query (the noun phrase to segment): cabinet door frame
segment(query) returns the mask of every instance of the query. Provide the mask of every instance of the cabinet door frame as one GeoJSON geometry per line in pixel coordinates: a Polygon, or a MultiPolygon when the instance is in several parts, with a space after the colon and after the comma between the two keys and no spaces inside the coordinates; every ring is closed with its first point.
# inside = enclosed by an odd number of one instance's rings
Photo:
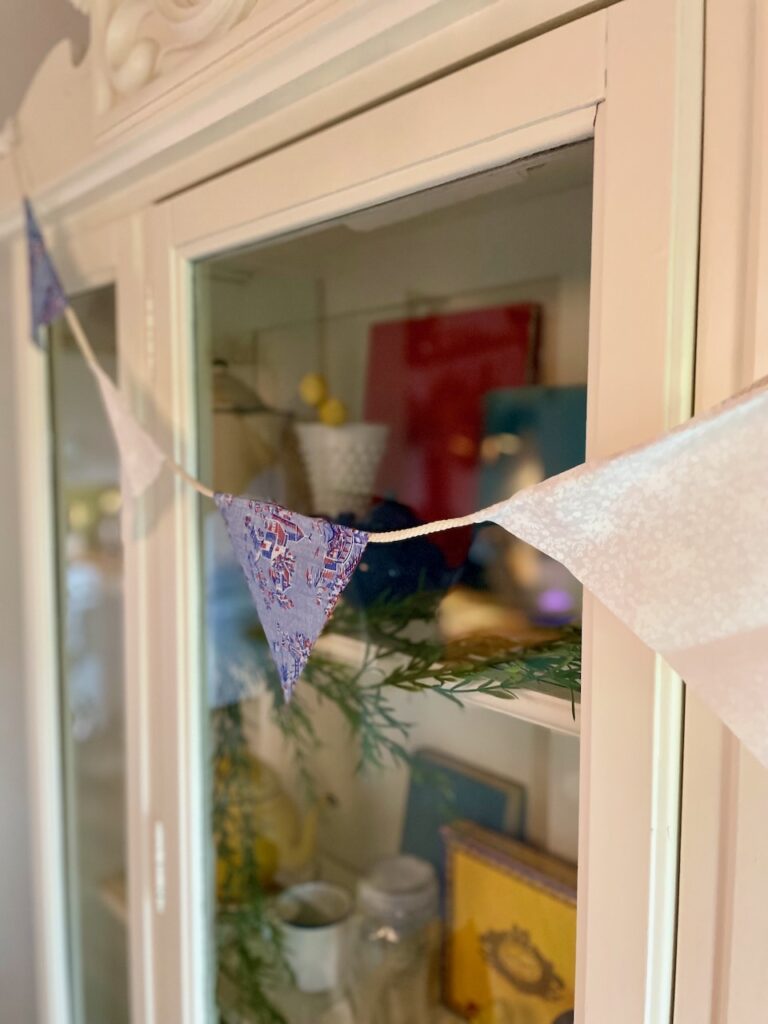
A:
{"type": "MultiPolygon", "coordinates": [[[[593,458],[651,438],[691,415],[695,328],[703,46],[703,0],[627,0],[440,79],[170,199],[148,214],[147,235],[155,309],[154,330],[164,345],[148,344],[157,435],[191,471],[195,469],[196,437],[190,260],[270,237],[578,139],[595,137],[595,197],[590,340],[588,451],[593,458]],[[503,104],[480,103],[488,96],[504,96],[503,104]],[[355,161],[338,161],[338,152],[355,153],[355,161]]],[[[585,629],[577,992],[577,1021],[647,1023],[672,1019],[683,688],[671,671],[593,599],[586,600],[585,629]]],[[[165,960],[155,991],[156,1019],[203,1024],[207,1006],[203,792],[200,765],[200,594],[197,496],[178,481],[166,481],[152,495],[154,531],[146,539],[149,569],[144,640],[153,676],[163,679],[164,694],[152,729],[165,787],[155,803],[165,837],[166,907],[156,925],[165,960]]]]}
{"type": "MultiPolygon", "coordinates": [[[[765,285],[768,262],[768,166],[764,142],[768,125],[768,8],[751,0],[708,0],[702,199],[702,224],[696,369],[696,408],[702,412],[768,373],[768,292],[765,285]]],[[[677,967],[676,1010],[678,1020],[726,1024],[754,1018],[764,1003],[764,974],[768,948],[768,888],[764,868],[768,855],[768,772],[703,701],[689,694],[686,705],[677,967]]]]}
{"type": "MultiPolygon", "coordinates": [[[[71,1024],[78,1019],[79,997],[73,983],[63,772],[61,669],[58,637],[59,605],[57,590],[58,561],[47,355],[30,342],[26,245],[19,239],[14,243],[13,262],[17,315],[14,329],[16,388],[25,400],[17,403],[17,427],[19,442],[19,504],[22,529],[24,647],[30,776],[37,994],[39,1018],[49,1024],[71,1024]]],[[[129,919],[129,983],[132,1014],[135,1020],[148,1019],[142,1008],[147,1004],[151,961],[151,861],[146,841],[149,768],[144,741],[148,712],[147,691],[141,687],[141,651],[126,642],[123,664],[125,733],[127,915],[129,919]]],[[[132,352],[123,340],[144,333],[143,296],[137,291],[134,270],[141,254],[139,218],[102,222],[90,215],[58,224],[55,233],[42,222],[49,249],[69,295],[108,285],[116,287],[119,379],[124,393],[134,398],[132,352]]],[[[124,633],[126,638],[136,633],[135,614],[141,603],[141,546],[125,531],[123,539],[124,633]]]]}

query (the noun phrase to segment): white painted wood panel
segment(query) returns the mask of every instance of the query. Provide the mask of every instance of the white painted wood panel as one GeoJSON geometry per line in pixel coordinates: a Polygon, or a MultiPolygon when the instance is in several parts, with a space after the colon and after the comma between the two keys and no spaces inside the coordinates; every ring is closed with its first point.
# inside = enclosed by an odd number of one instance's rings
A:
{"type": "Polygon", "coordinates": [[[591,136],[595,104],[604,97],[605,16],[595,15],[498,55],[385,104],[361,116],[208,183],[202,204],[199,190],[191,190],[173,200],[173,220],[186,256],[200,256],[288,230],[292,225],[312,223],[472,173],[476,173],[547,148],[591,136]],[[558,66],[559,75],[542,75],[544,65],[558,66]],[[311,182],[304,171],[312,166],[311,182]],[[301,146],[301,164],[295,157],[301,146]]]}
{"type": "MultiPolygon", "coordinates": [[[[768,372],[768,332],[766,328],[766,259],[768,255],[768,162],[764,151],[768,110],[768,11],[758,0],[709,0],[707,11],[707,68],[706,72],[699,317],[696,369],[696,405],[702,411],[768,372]]],[[[765,1012],[764,978],[768,955],[768,882],[764,871],[768,858],[768,772],[749,755],[711,711],[692,695],[686,697],[686,712],[675,1021],[679,1024],[730,1024],[759,1019],[765,1012]]]]}
{"type": "MultiPolygon", "coordinates": [[[[689,416],[691,410],[697,266],[701,80],[703,61],[703,3],[663,2],[621,5],[608,12],[607,96],[597,121],[588,456],[602,456],[650,438],[689,416]]],[[[678,815],[677,791],[681,750],[680,685],[671,672],[596,601],[587,602],[587,687],[582,706],[582,820],[580,856],[580,969],[577,1020],[655,1024],[671,1017],[675,928],[678,815]]]]}

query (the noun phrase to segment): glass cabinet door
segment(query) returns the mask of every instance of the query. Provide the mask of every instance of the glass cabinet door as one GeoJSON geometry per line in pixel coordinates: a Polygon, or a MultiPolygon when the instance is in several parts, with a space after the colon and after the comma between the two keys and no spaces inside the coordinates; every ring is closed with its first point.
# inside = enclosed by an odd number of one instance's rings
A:
{"type": "MultiPolygon", "coordinates": [[[[442,1024],[466,1019],[489,1024],[564,1024],[572,1020],[662,1020],[671,997],[679,792],[680,685],[559,566],[491,524],[394,544],[369,546],[287,704],[225,525],[214,505],[167,481],[153,498],[157,524],[147,536],[147,657],[166,687],[154,744],[161,751],[166,898],[156,929],[167,937],[169,973],[157,1001],[169,1018],[181,991],[184,1021],[253,1024],[442,1024]]],[[[690,393],[691,318],[669,276],[695,266],[695,235],[678,222],[679,153],[666,91],[646,97],[636,68],[656,46],[662,78],[676,82],[678,50],[639,5],[625,4],[532,40],[294,143],[172,198],[149,218],[157,317],[155,429],[213,490],[261,502],[244,528],[279,600],[289,601],[293,571],[281,508],[375,532],[468,514],[577,464],[647,438],[683,416],[690,393]],[[621,62],[604,47],[622,38],[621,62]]]]}
{"type": "MultiPolygon", "coordinates": [[[[574,1008],[578,826],[581,587],[564,568],[493,525],[461,529],[395,545],[369,546],[287,706],[224,522],[213,505],[203,515],[201,537],[205,601],[205,692],[210,874],[216,1009],[223,1020],[358,1021],[362,1024],[425,1024],[436,1019],[564,1021],[574,1008]],[[312,913],[329,932],[304,964],[296,944],[312,944],[312,913]],[[324,901],[349,908],[343,923],[324,922],[324,901]],[[343,957],[335,947],[334,927],[346,931],[343,957]],[[402,894],[420,879],[412,911],[402,894]]],[[[269,242],[203,261],[194,269],[202,474],[216,489],[369,530],[388,530],[466,514],[584,461],[592,195],[592,145],[584,142],[269,242]]],[[[279,529],[279,509],[264,528],[279,529]]]]}
{"type": "MultiPolygon", "coordinates": [[[[120,465],[107,417],[94,379],[66,326],[61,322],[52,329],[50,361],[54,485],[58,531],[59,641],[62,771],[64,795],[70,983],[73,1024],[127,1023],[130,1019],[128,989],[126,877],[125,735],[123,667],[123,570],[120,531],[120,465]]],[[[72,300],[105,372],[116,378],[115,289],[110,286],[80,294],[72,300]]]]}

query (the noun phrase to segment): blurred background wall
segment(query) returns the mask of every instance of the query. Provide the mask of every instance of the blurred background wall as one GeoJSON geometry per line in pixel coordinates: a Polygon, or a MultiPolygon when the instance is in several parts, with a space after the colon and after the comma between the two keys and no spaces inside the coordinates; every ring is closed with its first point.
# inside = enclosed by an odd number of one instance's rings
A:
{"type": "MultiPolygon", "coordinates": [[[[15,112],[37,67],[55,43],[66,38],[72,42],[74,60],[78,61],[86,49],[88,37],[88,19],[68,0],[3,0],[0,4],[0,125],[15,112]]],[[[87,0],[81,0],[82,6],[87,6],[87,0]]]]}

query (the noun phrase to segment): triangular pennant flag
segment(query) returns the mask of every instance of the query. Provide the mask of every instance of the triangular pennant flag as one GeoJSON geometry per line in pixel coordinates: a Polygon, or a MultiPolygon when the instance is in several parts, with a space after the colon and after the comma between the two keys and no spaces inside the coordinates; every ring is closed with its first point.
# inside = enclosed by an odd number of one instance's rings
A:
{"type": "Polygon", "coordinates": [[[763,383],[650,444],[598,463],[579,467],[516,494],[491,510],[488,518],[562,563],[653,649],[662,654],[693,691],[709,704],[753,753],[768,766],[768,387],[763,383]]]}
{"type": "Polygon", "coordinates": [[[165,456],[150,436],[142,428],[126,406],[120,393],[111,380],[98,366],[92,365],[92,369],[97,381],[119,451],[124,481],[132,497],[137,498],[155,481],[165,460],[165,456]]]}
{"type": "Polygon", "coordinates": [[[274,660],[278,669],[285,699],[289,700],[317,639],[359,562],[369,538],[366,533],[321,519],[301,516],[274,504],[218,493],[214,499],[224,519],[235,554],[243,570],[274,660]]]}
{"type": "Polygon", "coordinates": [[[60,316],[68,305],[67,298],[45,243],[30,201],[25,198],[24,202],[28,256],[32,338],[36,344],[43,346],[43,339],[39,328],[47,325],[60,316]]]}

